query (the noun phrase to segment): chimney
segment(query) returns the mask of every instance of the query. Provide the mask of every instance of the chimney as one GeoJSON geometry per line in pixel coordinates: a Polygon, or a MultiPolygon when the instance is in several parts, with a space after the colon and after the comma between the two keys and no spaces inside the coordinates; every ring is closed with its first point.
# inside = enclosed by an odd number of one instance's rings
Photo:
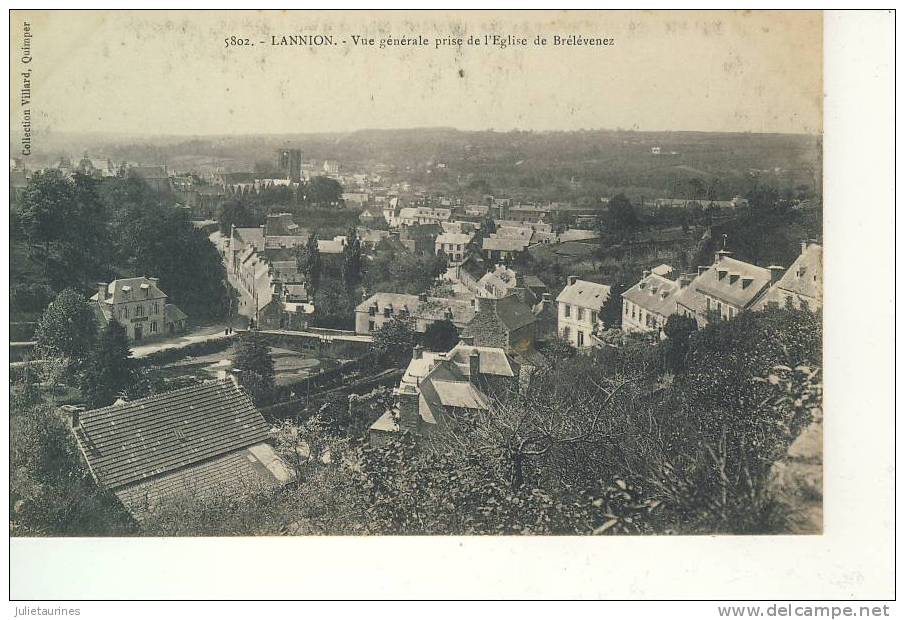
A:
{"type": "Polygon", "coordinates": [[[542,295],[542,299],[541,303],[544,310],[548,309],[552,303],[552,295],[548,292],[544,292],[542,295]]]}
{"type": "Polygon", "coordinates": [[[81,412],[85,411],[85,406],[73,405],[64,405],[60,407],[60,411],[69,418],[71,429],[77,429],[81,427],[80,420],[80,416],[81,412]]]}
{"type": "Polygon", "coordinates": [[[467,336],[463,335],[459,337],[462,344],[469,345],[473,345],[474,343],[474,337],[473,335],[469,335],[467,336]]]}
{"type": "Polygon", "coordinates": [[[472,383],[476,382],[480,373],[480,355],[478,351],[474,350],[469,355],[468,362],[469,360],[469,378],[472,383]]]}
{"type": "Polygon", "coordinates": [[[398,421],[399,427],[401,431],[416,431],[419,425],[420,419],[418,400],[419,396],[417,391],[398,392],[397,409],[399,414],[398,421]]]}
{"type": "Polygon", "coordinates": [[[644,270],[642,276],[644,278],[646,278],[650,276],[651,275],[651,271],[649,270],[644,270]]]}
{"type": "Polygon", "coordinates": [[[770,270],[770,283],[775,284],[782,276],[785,270],[782,266],[772,265],[767,268],[770,270]]]}
{"type": "Polygon", "coordinates": [[[422,358],[423,352],[423,348],[421,345],[417,345],[413,348],[412,355],[412,359],[414,360],[418,360],[422,358]]]}
{"type": "Polygon", "coordinates": [[[148,281],[155,286],[159,286],[159,278],[157,277],[147,277],[148,281]]]}
{"type": "Polygon", "coordinates": [[[725,250],[721,250],[715,253],[715,262],[718,263],[724,258],[732,255],[732,252],[725,250]]]}
{"type": "Polygon", "coordinates": [[[577,280],[577,276],[571,275],[569,276],[568,277],[568,284],[569,286],[574,285],[577,280]]]}
{"type": "Polygon", "coordinates": [[[103,302],[106,298],[107,294],[108,283],[104,282],[99,282],[95,285],[97,286],[98,300],[103,302]]]}
{"type": "Polygon", "coordinates": [[[707,266],[698,266],[697,271],[697,275],[699,276],[703,274],[709,267],[707,266]]]}
{"type": "Polygon", "coordinates": [[[237,388],[241,387],[240,380],[242,370],[237,368],[231,368],[228,373],[228,377],[233,384],[237,388]]]}

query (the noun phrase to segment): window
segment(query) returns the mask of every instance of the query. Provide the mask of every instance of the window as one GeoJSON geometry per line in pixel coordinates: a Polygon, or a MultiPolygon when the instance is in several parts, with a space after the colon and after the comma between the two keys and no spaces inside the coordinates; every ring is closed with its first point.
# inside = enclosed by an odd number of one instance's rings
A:
{"type": "Polygon", "coordinates": [[[154,314],[158,314],[159,312],[159,304],[158,302],[154,302],[153,305],[153,312],[154,314]]]}
{"type": "Polygon", "coordinates": [[[391,309],[387,307],[388,308],[384,308],[383,314],[385,318],[389,318],[391,315],[391,309]]]}
{"type": "Polygon", "coordinates": [[[591,311],[591,322],[592,324],[596,324],[597,322],[597,312],[595,311],[591,311]]]}
{"type": "Polygon", "coordinates": [[[564,307],[564,316],[567,318],[571,316],[571,307],[569,304],[565,304],[564,307]]]}
{"type": "Polygon", "coordinates": [[[625,302],[624,307],[624,313],[627,317],[629,314],[629,306],[628,302],[625,302]]]}
{"type": "Polygon", "coordinates": [[[374,320],[369,320],[368,325],[368,330],[369,332],[374,331],[375,325],[375,324],[374,320]]]}
{"type": "Polygon", "coordinates": [[[580,347],[584,346],[584,333],[580,330],[576,332],[577,338],[577,343],[578,347],[580,347]]]}
{"type": "Polygon", "coordinates": [[[563,328],[562,337],[567,340],[570,338],[570,328],[567,326],[563,328]]]}
{"type": "Polygon", "coordinates": [[[577,307],[577,320],[581,321],[584,320],[584,309],[579,307],[578,309],[577,307]]]}
{"type": "Polygon", "coordinates": [[[144,308],[142,305],[138,305],[135,310],[135,315],[136,317],[140,317],[144,316],[144,308]]]}
{"type": "Polygon", "coordinates": [[[157,333],[157,323],[156,321],[152,321],[150,325],[150,332],[153,333],[157,333]]]}

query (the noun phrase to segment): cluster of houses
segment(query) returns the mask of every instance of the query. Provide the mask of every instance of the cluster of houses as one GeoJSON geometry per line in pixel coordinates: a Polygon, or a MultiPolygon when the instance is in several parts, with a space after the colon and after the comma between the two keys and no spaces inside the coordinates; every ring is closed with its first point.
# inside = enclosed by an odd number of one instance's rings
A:
{"type": "MultiPolygon", "coordinates": [[[[305,286],[305,278],[299,270],[296,258],[297,248],[307,245],[311,231],[299,227],[288,213],[276,213],[267,215],[265,223],[258,227],[232,227],[229,238],[224,240],[222,249],[224,262],[230,280],[240,291],[238,313],[259,327],[275,329],[304,329],[314,309],[305,286]]],[[[322,261],[329,266],[340,261],[348,240],[347,236],[338,236],[331,239],[319,239],[317,243],[322,261]]]]}

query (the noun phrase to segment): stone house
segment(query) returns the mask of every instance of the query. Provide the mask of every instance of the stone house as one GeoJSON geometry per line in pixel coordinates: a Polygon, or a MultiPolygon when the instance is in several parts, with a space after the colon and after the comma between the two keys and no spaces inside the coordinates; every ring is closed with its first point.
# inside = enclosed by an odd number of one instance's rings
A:
{"type": "Polygon", "coordinates": [[[130,341],[139,341],[169,336],[184,332],[186,327],[187,315],[174,304],[167,303],[168,296],[158,286],[159,282],[156,277],[141,277],[117,279],[110,283],[101,282],[97,284],[97,291],[90,299],[99,322],[104,325],[111,320],[115,320],[122,324],[130,341]]]}
{"type": "Polygon", "coordinates": [[[463,339],[467,339],[477,346],[501,348],[507,352],[525,353],[533,350],[536,337],[536,318],[531,308],[513,294],[502,299],[477,297],[477,313],[461,334],[463,339]]]}

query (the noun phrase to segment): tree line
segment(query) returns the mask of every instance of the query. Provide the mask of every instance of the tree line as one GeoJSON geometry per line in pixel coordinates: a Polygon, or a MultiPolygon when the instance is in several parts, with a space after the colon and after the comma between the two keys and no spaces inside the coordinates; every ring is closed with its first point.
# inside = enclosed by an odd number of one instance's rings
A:
{"type": "Polygon", "coordinates": [[[223,317],[226,304],[225,272],[218,252],[203,231],[195,228],[183,210],[174,208],[175,200],[167,193],[154,190],[138,177],[128,175],[99,180],[80,174],[65,177],[54,169],[34,174],[14,210],[12,241],[25,245],[27,257],[35,267],[31,280],[14,283],[13,297],[25,306],[21,310],[40,311],[52,295],[68,287],[86,293],[94,289],[96,282],[145,275],[159,277],[161,289],[194,321],[223,317]]]}

